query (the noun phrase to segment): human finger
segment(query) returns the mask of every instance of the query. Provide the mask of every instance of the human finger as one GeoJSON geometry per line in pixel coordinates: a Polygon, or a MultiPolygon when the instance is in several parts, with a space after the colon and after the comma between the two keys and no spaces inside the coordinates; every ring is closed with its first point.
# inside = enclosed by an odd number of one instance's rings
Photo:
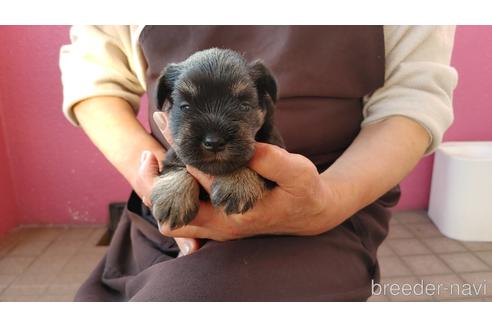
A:
{"type": "Polygon", "coordinates": [[[269,180],[276,182],[279,186],[287,188],[292,187],[296,187],[305,180],[302,179],[318,174],[316,168],[312,162],[302,155],[290,153],[284,149],[274,145],[259,142],[255,144],[255,153],[248,165],[249,167],[260,175],[269,180]]]}
{"type": "Polygon", "coordinates": [[[201,171],[196,168],[189,165],[187,165],[186,168],[189,173],[193,176],[209,194],[211,190],[211,186],[214,180],[215,179],[211,176],[201,171]]]}
{"type": "Polygon", "coordinates": [[[168,123],[167,116],[164,112],[158,111],[157,111],[153,113],[153,119],[162,134],[170,145],[173,143],[172,136],[168,127],[168,123]]]}
{"type": "Polygon", "coordinates": [[[174,238],[180,250],[178,257],[181,256],[188,255],[194,252],[199,249],[200,246],[198,240],[194,238],[183,238],[178,237],[174,238]]]}
{"type": "Polygon", "coordinates": [[[159,170],[159,163],[157,157],[151,152],[146,150],[142,152],[139,169],[138,170],[138,176],[136,184],[136,188],[139,192],[139,195],[146,206],[150,206],[150,197],[149,197],[155,178],[158,174],[159,170]]]}

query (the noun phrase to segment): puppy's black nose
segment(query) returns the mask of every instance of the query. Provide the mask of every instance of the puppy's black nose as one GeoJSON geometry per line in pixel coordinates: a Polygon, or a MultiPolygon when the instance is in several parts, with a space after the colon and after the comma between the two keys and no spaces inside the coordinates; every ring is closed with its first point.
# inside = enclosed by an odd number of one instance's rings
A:
{"type": "Polygon", "coordinates": [[[213,152],[218,152],[224,150],[226,143],[226,141],[221,137],[215,133],[208,133],[204,138],[202,142],[203,147],[207,150],[213,152]]]}

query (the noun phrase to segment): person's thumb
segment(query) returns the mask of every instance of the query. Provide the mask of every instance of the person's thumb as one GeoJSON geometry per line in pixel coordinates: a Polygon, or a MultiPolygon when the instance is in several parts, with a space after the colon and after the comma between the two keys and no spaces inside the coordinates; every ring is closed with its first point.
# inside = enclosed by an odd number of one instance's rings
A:
{"type": "Polygon", "coordinates": [[[174,238],[180,250],[178,257],[191,254],[192,253],[199,249],[200,246],[198,240],[193,238],[181,238],[175,237],[177,238],[174,238]]]}
{"type": "Polygon", "coordinates": [[[137,188],[142,199],[142,200],[146,206],[150,206],[150,200],[149,198],[154,181],[159,172],[159,162],[156,156],[151,152],[146,150],[141,153],[140,165],[138,171],[137,188]]]}
{"type": "Polygon", "coordinates": [[[316,168],[312,162],[302,155],[290,153],[286,150],[275,145],[257,142],[255,145],[255,153],[248,166],[262,177],[275,182],[284,189],[295,188],[307,178],[316,173],[316,168]]]}
{"type": "Polygon", "coordinates": [[[171,146],[173,142],[171,134],[170,129],[168,129],[168,124],[167,115],[163,112],[154,112],[153,115],[153,119],[162,134],[171,146]]]}

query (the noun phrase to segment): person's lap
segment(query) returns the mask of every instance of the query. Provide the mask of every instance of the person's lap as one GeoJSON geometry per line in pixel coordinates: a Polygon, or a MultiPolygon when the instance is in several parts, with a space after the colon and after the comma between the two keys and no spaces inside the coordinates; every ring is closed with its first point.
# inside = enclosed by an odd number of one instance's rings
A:
{"type": "MultiPolygon", "coordinates": [[[[378,279],[378,270],[375,253],[386,232],[384,228],[369,229],[361,233],[360,222],[364,221],[378,224],[369,211],[319,236],[300,237],[290,236],[261,236],[226,242],[207,241],[197,253],[177,258],[177,247],[172,238],[163,237],[152,225],[127,210],[123,216],[106,256],[77,294],[76,299],[81,301],[112,300],[151,301],[297,301],[366,300],[371,294],[371,279],[378,279]],[[364,240],[364,235],[369,235],[380,230],[380,236],[364,240]],[[354,220],[361,221],[354,225],[354,220]]],[[[375,215],[386,214],[382,208],[377,207],[375,215]]],[[[381,223],[385,227],[388,219],[384,217],[381,223]]]]}

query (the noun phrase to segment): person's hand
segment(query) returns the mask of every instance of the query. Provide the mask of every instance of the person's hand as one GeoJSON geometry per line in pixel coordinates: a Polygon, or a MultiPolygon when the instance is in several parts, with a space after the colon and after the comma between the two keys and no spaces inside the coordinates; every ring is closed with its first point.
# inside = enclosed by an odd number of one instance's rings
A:
{"type": "MultiPolygon", "coordinates": [[[[155,180],[162,168],[162,161],[157,158],[156,155],[149,151],[143,151],[141,157],[140,164],[136,180],[133,185],[134,190],[140,197],[146,206],[151,207],[150,196],[155,180]]],[[[174,238],[180,249],[180,255],[187,255],[192,253],[199,248],[199,241],[193,238],[174,238]]],[[[162,121],[157,121],[158,125],[162,127],[162,121]]],[[[166,138],[170,138],[168,134],[166,138]]]]}
{"type": "MultiPolygon", "coordinates": [[[[313,163],[305,157],[296,154],[292,154],[281,148],[273,145],[262,143],[255,143],[255,153],[249,164],[250,168],[262,176],[277,183],[277,187],[266,193],[264,197],[256,203],[252,209],[243,214],[226,215],[222,209],[215,208],[208,202],[201,202],[198,215],[189,225],[171,231],[168,226],[161,226],[161,233],[167,236],[182,237],[204,238],[218,240],[227,240],[263,234],[314,235],[324,232],[340,224],[343,219],[337,211],[337,197],[333,191],[319,175],[313,163]]],[[[189,173],[193,175],[208,192],[214,178],[192,167],[187,167],[189,173]]]]}
{"type": "MultiPolygon", "coordinates": [[[[215,208],[208,202],[201,202],[198,216],[188,225],[178,229],[172,230],[166,225],[161,226],[161,233],[168,236],[225,240],[264,234],[315,235],[331,229],[343,221],[343,215],[338,211],[337,200],[338,195],[334,191],[321,177],[313,163],[304,156],[290,153],[280,147],[263,143],[256,143],[254,156],[249,163],[249,167],[263,177],[275,182],[279,185],[266,194],[253,208],[244,214],[226,215],[222,209],[215,208]]],[[[214,178],[188,165],[187,171],[194,176],[209,193],[214,178]]],[[[159,112],[154,114],[154,119],[169,143],[173,144],[168,130],[166,116],[159,112]]]]}

